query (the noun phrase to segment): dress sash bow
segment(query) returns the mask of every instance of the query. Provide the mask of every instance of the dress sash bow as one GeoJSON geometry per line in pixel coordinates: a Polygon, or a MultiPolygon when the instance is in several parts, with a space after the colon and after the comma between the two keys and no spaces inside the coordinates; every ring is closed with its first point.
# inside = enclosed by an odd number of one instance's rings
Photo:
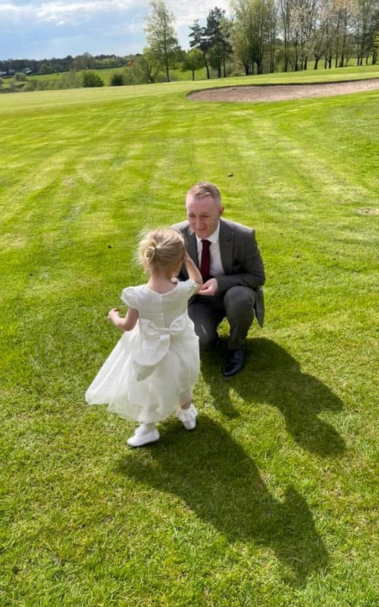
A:
{"type": "Polygon", "coordinates": [[[140,381],[150,376],[159,362],[165,357],[170,347],[171,339],[181,335],[185,330],[186,326],[187,314],[184,314],[177,318],[166,328],[157,327],[152,321],[143,319],[139,320],[140,336],[140,341],[133,354],[133,362],[136,380],[140,381]]]}

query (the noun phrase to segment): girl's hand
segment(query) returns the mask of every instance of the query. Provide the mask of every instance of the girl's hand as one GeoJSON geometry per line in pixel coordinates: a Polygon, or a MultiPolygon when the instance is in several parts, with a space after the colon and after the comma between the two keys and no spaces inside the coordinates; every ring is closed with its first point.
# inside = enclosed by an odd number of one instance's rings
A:
{"type": "Polygon", "coordinates": [[[190,279],[194,280],[198,285],[200,288],[203,283],[202,277],[200,272],[196,265],[192,259],[189,255],[187,251],[186,252],[183,261],[185,265],[190,279]]]}
{"type": "Polygon", "coordinates": [[[138,318],[138,311],[134,309],[129,308],[129,309],[124,319],[120,317],[118,309],[114,307],[108,314],[108,318],[112,323],[117,328],[123,331],[128,331],[132,330],[135,326],[137,322],[138,318]]]}
{"type": "Polygon", "coordinates": [[[117,320],[121,317],[119,315],[119,311],[117,308],[113,308],[108,314],[108,319],[114,324],[116,324],[117,320]]]}
{"type": "Polygon", "coordinates": [[[217,292],[218,287],[218,283],[216,278],[211,278],[203,284],[199,291],[199,295],[208,296],[214,296],[217,292]]]}

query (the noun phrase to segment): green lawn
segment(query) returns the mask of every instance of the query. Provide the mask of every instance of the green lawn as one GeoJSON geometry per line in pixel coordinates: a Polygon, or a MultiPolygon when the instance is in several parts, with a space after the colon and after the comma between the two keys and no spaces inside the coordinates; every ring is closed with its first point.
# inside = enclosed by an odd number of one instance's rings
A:
{"type": "MultiPolygon", "coordinates": [[[[375,607],[379,606],[378,488],[379,192],[379,92],[266,104],[195,103],[184,97],[191,89],[216,85],[214,81],[91,90],[40,92],[0,96],[1,313],[1,503],[0,600],[2,607],[280,607],[375,607]],[[225,217],[254,226],[267,271],[265,328],[251,327],[244,373],[227,382],[219,372],[226,348],[227,326],[222,326],[223,349],[202,357],[202,375],[194,393],[200,414],[197,432],[187,434],[175,418],[161,425],[161,442],[150,448],[131,451],[124,442],[135,426],[84,402],[84,392],[120,335],[105,319],[109,308],[119,305],[121,288],[144,281],[142,270],[132,261],[140,228],[169,225],[184,218],[184,194],[195,181],[205,179],[217,182],[224,196],[225,217]]],[[[327,74],[309,72],[250,79],[255,83],[320,80],[327,74]]],[[[329,79],[379,76],[379,68],[334,70],[329,79]]],[[[249,82],[244,78],[222,82],[229,85],[249,82]]]]}

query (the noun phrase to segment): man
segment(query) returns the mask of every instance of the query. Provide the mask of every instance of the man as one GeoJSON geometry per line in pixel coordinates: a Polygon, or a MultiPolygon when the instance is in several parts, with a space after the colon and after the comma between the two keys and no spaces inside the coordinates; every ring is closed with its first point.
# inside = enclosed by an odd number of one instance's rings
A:
{"type": "MultiPolygon", "coordinates": [[[[263,262],[256,242],[254,230],[240,224],[221,219],[224,209],[221,203],[221,193],[213,183],[201,182],[194,185],[188,192],[186,198],[187,221],[175,225],[174,228],[180,230],[185,240],[187,251],[201,271],[204,283],[200,291],[191,301],[188,308],[189,315],[194,323],[201,347],[210,347],[218,343],[217,327],[225,317],[229,320],[230,330],[228,353],[222,372],[225,377],[232,377],[243,369],[245,356],[244,343],[255,314],[260,325],[263,326],[264,308],[262,286],[265,281],[263,262]]],[[[179,278],[184,279],[188,278],[184,267],[179,278]]]]}

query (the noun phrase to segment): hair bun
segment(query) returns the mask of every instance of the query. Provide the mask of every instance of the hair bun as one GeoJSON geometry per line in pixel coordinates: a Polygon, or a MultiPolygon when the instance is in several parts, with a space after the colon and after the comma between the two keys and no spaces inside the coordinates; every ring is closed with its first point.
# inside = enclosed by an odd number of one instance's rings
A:
{"type": "Polygon", "coordinates": [[[171,229],[158,229],[147,234],[142,240],[140,244],[140,252],[141,260],[151,266],[169,267],[177,265],[184,257],[185,249],[183,237],[177,232],[171,229]]]}
{"type": "Polygon", "coordinates": [[[155,261],[156,260],[157,252],[157,244],[155,239],[151,239],[147,244],[145,251],[145,254],[146,258],[150,263],[155,261]]]}

